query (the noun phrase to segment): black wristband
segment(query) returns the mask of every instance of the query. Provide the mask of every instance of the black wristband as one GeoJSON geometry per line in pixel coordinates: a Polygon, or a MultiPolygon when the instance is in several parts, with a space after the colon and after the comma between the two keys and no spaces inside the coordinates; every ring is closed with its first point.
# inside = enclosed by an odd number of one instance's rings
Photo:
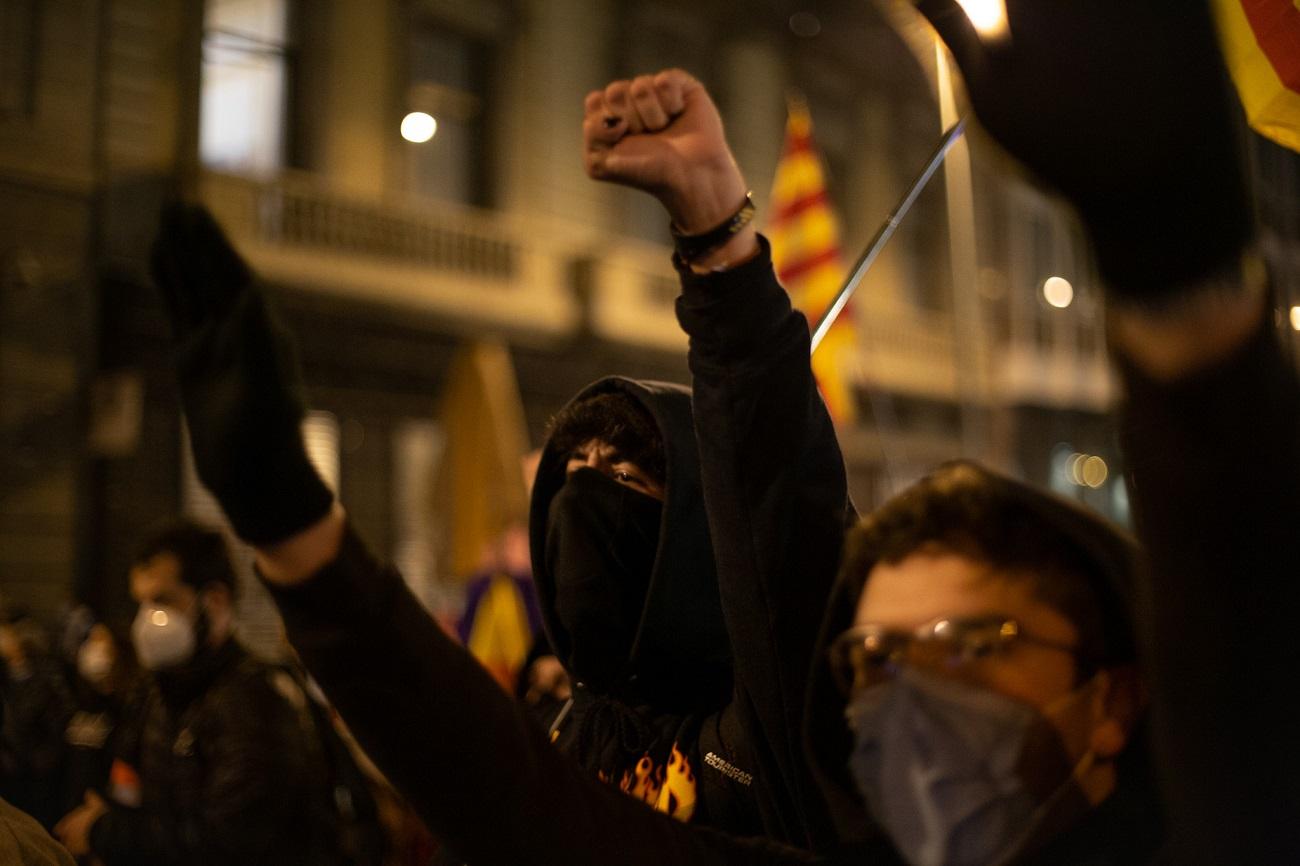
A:
{"type": "Polygon", "coordinates": [[[738,210],[724,222],[709,231],[700,234],[688,235],[681,232],[674,223],[669,226],[677,256],[682,261],[688,263],[724,245],[754,219],[756,207],[751,193],[747,192],[744,200],[738,210]]]}

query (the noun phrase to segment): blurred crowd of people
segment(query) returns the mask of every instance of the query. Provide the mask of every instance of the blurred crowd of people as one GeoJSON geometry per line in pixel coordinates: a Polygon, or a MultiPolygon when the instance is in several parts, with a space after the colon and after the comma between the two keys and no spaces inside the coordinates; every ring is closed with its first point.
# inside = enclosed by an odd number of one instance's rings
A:
{"type": "MultiPolygon", "coordinates": [[[[240,862],[240,851],[264,851],[267,840],[279,839],[277,862],[395,866],[424,866],[434,861],[439,846],[415,813],[364,754],[289,647],[283,661],[260,661],[238,643],[233,613],[236,584],[226,542],[219,532],[184,520],[163,523],[141,542],[128,580],[140,610],[132,623],[109,623],[83,604],[66,609],[56,622],[45,622],[0,598],[0,800],[37,822],[83,862],[97,864],[240,862]]],[[[504,688],[531,706],[549,707],[567,697],[567,678],[543,636],[527,555],[527,543],[517,528],[485,554],[481,571],[471,578],[458,631],[504,688]],[[502,605],[517,621],[484,604],[493,593],[507,596],[502,605]],[[506,643],[523,647],[503,657],[499,633],[514,630],[506,643]]]]}

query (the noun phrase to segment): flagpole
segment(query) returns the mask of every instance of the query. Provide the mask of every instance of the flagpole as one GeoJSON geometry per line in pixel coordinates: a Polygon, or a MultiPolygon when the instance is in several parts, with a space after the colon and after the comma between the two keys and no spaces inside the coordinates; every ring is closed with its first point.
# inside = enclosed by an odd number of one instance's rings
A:
{"type": "Polygon", "coordinates": [[[851,270],[841,288],[812,333],[810,354],[814,353],[872,265],[943,161],[952,146],[964,131],[965,118],[961,118],[946,131],[921,172],[901,200],[878,230],[851,270]]]}

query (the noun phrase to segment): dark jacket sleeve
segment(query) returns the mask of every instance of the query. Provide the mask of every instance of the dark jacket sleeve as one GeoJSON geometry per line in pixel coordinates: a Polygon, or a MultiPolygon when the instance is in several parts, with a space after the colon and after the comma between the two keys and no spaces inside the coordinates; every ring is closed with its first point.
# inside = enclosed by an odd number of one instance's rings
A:
{"type": "Polygon", "coordinates": [[[794,310],[774,274],[767,241],[761,238],[759,256],[731,271],[701,276],[682,268],[683,293],[677,304],[677,316],[690,341],[689,358],[706,505],[718,568],[724,614],[733,646],[736,678],[761,730],[751,733],[751,749],[762,766],[779,774],[782,791],[768,778],[766,788],[779,798],[778,812],[803,816],[808,845],[821,846],[828,838],[803,756],[802,725],[804,693],[824,609],[836,572],[845,529],[853,513],[847,494],[845,467],[833,428],[809,368],[809,330],[804,316],[794,310]]]}
{"type": "Polygon", "coordinates": [[[1123,428],[1137,527],[1151,558],[1151,572],[1144,612],[1156,750],[1160,761],[1174,853],[1171,863],[1300,863],[1300,737],[1300,709],[1291,686],[1300,667],[1300,642],[1296,638],[1300,585],[1300,382],[1272,327],[1266,324],[1249,344],[1212,369],[1167,386],[1150,381],[1131,368],[1124,369],[1127,391],[1123,428]]]}
{"type": "Polygon", "coordinates": [[[539,729],[464,649],[453,642],[421,607],[394,569],[380,566],[350,531],[336,560],[300,587],[272,590],[283,615],[291,642],[371,759],[412,804],[434,834],[472,866],[535,864],[792,864],[809,862],[806,855],[701,831],[673,821],[588,776],[548,743],[539,729]]]}
{"type": "Polygon", "coordinates": [[[242,671],[219,700],[205,700],[203,727],[208,733],[204,759],[209,769],[201,796],[201,807],[180,841],[189,863],[242,864],[280,860],[278,851],[285,829],[302,820],[304,804],[321,795],[308,786],[326,784],[318,750],[308,738],[315,735],[304,720],[305,706],[297,707],[269,682],[270,672],[259,664],[242,671]]]}

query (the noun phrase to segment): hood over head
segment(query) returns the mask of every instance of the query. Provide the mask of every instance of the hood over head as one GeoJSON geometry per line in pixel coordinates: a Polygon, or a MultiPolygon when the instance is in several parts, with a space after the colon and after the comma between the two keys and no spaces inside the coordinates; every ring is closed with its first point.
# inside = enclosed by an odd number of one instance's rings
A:
{"type": "MultiPolygon", "coordinates": [[[[868,530],[885,527],[908,501],[927,493],[965,497],[977,503],[986,501],[1029,510],[1076,545],[1096,574],[1093,583],[1103,616],[1101,667],[1135,661],[1136,651],[1133,616],[1140,551],[1133,537],[1080,505],[994,472],[967,460],[944,464],[867,516],[848,533],[840,571],[829,600],[818,641],[805,709],[805,744],[810,765],[828,804],[841,839],[847,843],[865,843],[882,833],[870,816],[847,767],[853,741],[845,719],[847,701],[837,685],[827,658],[830,644],[852,625],[868,573],[884,555],[868,530]]],[[[1120,788],[1130,781],[1140,786],[1148,785],[1146,762],[1144,737],[1140,728],[1134,732],[1120,761],[1120,788]],[[1126,775],[1126,763],[1137,771],[1126,775]]]]}
{"type": "MultiPolygon", "coordinates": [[[[664,710],[691,711],[724,703],[731,688],[731,653],[722,613],[713,552],[706,518],[689,388],[673,384],[608,376],[581,390],[568,405],[602,393],[623,393],[645,409],[656,423],[662,440],[664,461],[664,497],[654,558],[634,637],[610,651],[624,654],[611,692],[626,699],[647,701],[664,710]]],[[[583,681],[584,670],[573,670],[573,639],[556,612],[557,583],[546,555],[551,504],[565,483],[568,453],[562,453],[551,438],[542,450],[531,500],[529,534],[533,567],[544,624],[555,653],[578,681],[583,681]]]]}

